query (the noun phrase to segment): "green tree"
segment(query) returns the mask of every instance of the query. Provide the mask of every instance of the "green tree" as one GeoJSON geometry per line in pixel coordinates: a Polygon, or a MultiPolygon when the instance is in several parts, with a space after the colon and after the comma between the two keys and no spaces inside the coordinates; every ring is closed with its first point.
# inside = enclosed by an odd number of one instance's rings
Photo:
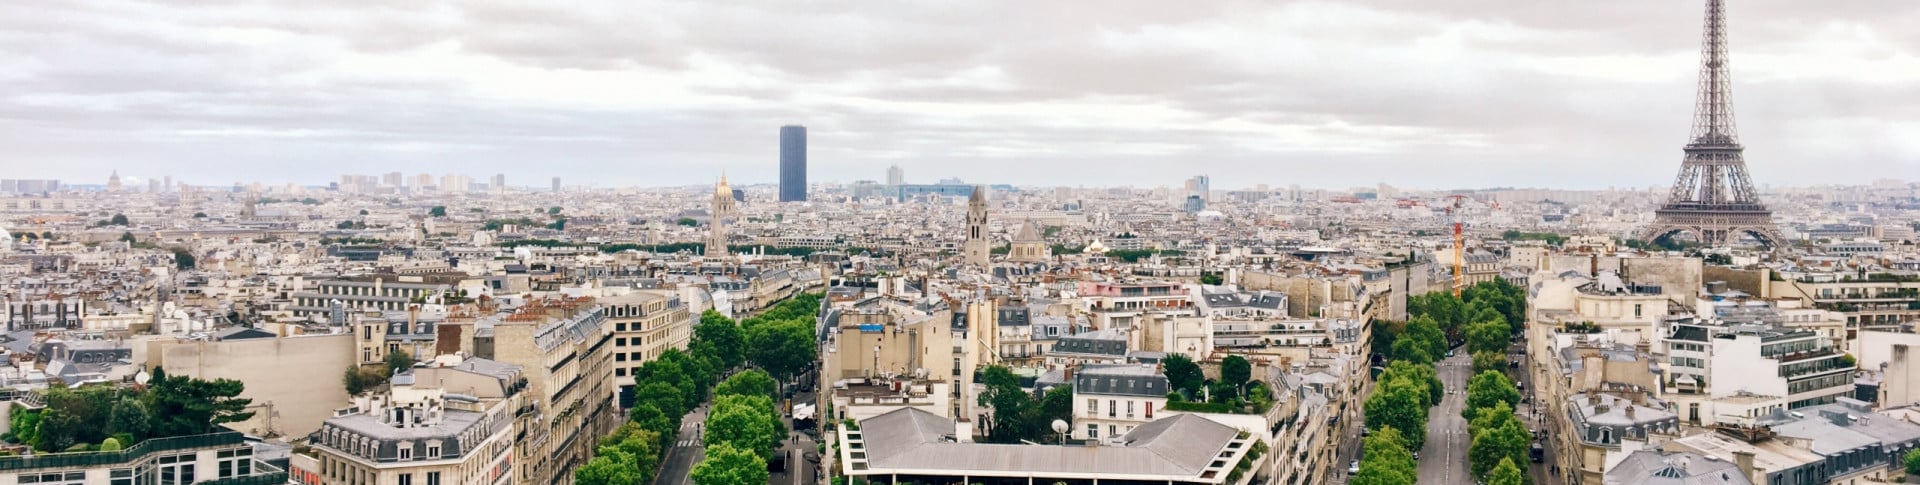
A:
{"type": "Polygon", "coordinates": [[[661,450],[669,449],[671,441],[675,439],[675,433],[678,431],[680,416],[668,417],[655,403],[637,402],[629,412],[629,418],[631,422],[650,432],[654,433],[658,442],[656,446],[661,450]]]}
{"type": "Polygon", "coordinates": [[[387,354],[384,360],[388,370],[389,375],[402,373],[411,369],[415,365],[416,361],[409,353],[403,350],[396,350],[387,354]]]}
{"type": "Polygon", "coordinates": [[[699,325],[694,328],[694,339],[714,344],[714,348],[725,368],[739,367],[745,360],[745,337],[737,322],[713,310],[706,310],[701,316],[699,325]]]}
{"type": "Polygon", "coordinates": [[[814,341],[814,327],[809,320],[797,319],[778,323],[761,325],[746,329],[745,334],[749,357],[754,363],[782,381],[790,379],[816,360],[817,352],[814,341]]]}
{"type": "Polygon", "coordinates": [[[349,364],[345,369],[343,377],[343,384],[346,391],[350,396],[356,396],[365,392],[370,387],[363,378],[360,368],[356,365],[349,364]]]}
{"type": "Polygon", "coordinates": [[[1444,356],[1448,348],[1446,334],[1442,331],[1442,327],[1432,318],[1417,316],[1408,320],[1405,332],[1396,339],[1414,341],[1423,344],[1427,354],[1436,360],[1444,356]]]}
{"type": "Polygon", "coordinates": [[[645,382],[636,393],[635,398],[636,405],[643,404],[652,406],[667,416],[674,417],[685,415],[689,408],[686,404],[683,392],[671,383],[659,381],[640,381],[645,382]]]}
{"type": "Polygon", "coordinates": [[[768,483],[769,474],[765,460],[760,453],[749,450],[742,450],[723,443],[706,447],[704,459],[692,468],[691,477],[695,485],[764,485],[768,483]]]}
{"type": "Polygon", "coordinates": [[[9,417],[10,430],[16,441],[23,444],[32,444],[37,437],[38,426],[44,411],[20,409],[13,412],[9,417]]]}
{"type": "Polygon", "coordinates": [[[1920,476],[1920,448],[1906,453],[1904,460],[1905,471],[1910,475],[1916,476],[1920,476]]]}
{"type": "Polygon", "coordinates": [[[1237,390],[1244,390],[1246,384],[1250,381],[1252,371],[1250,362],[1245,358],[1239,355],[1229,355],[1222,360],[1221,375],[1223,381],[1237,390]]]}
{"type": "Polygon", "coordinates": [[[1473,420],[1481,409],[1492,408],[1495,403],[1505,403],[1509,410],[1520,402],[1521,395],[1515,386],[1502,371],[1493,370],[1481,372],[1470,378],[1467,388],[1466,403],[1463,414],[1469,421],[1473,420]]]}
{"type": "Polygon", "coordinates": [[[98,451],[108,452],[109,451],[120,451],[125,447],[115,438],[109,437],[101,442],[98,448],[98,451]]]}
{"type": "Polygon", "coordinates": [[[689,227],[694,227],[699,224],[697,220],[690,218],[680,218],[675,222],[679,225],[689,227]]]}
{"type": "Polygon", "coordinates": [[[1412,448],[1417,449],[1424,443],[1427,414],[1426,397],[1427,385],[1415,382],[1410,377],[1397,377],[1389,379],[1383,376],[1375,391],[1363,404],[1366,426],[1376,431],[1386,428],[1396,428],[1412,448]]]}
{"type": "Polygon", "coordinates": [[[1166,356],[1161,362],[1170,385],[1173,389],[1182,391],[1189,399],[1197,399],[1201,394],[1201,390],[1204,385],[1204,375],[1200,367],[1184,354],[1175,353],[1166,356]]]}
{"type": "Polygon", "coordinates": [[[979,375],[985,389],[978,397],[978,404],[992,408],[993,412],[988,430],[989,441],[1001,443],[1016,443],[1020,440],[1035,434],[1029,416],[1034,405],[1032,396],[1020,386],[1019,380],[1007,367],[995,365],[983,369],[979,375]]]}
{"type": "Polygon", "coordinates": [[[1476,352],[1472,354],[1473,368],[1474,372],[1501,371],[1507,363],[1506,357],[1504,354],[1496,352],[1476,352]]]}
{"type": "Polygon", "coordinates": [[[77,444],[82,443],[79,436],[89,425],[73,414],[54,408],[48,408],[41,417],[36,435],[32,443],[34,449],[45,452],[58,452],[63,451],[77,444]]]}
{"type": "Polygon", "coordinates": [[[129,219],[123,214],[115,214],[110,220],[110,225],[121,226],[126,226],[130,225],[129,219]]]}
{"type": "Polygon", "coordinates": [[[196,259],[189,250],[181,248],[174,248],[170,251],[173,253],[176,265],[178,269],[190,269],[196,266],[196,259]]]}
{"type": "Polygon", "coordinates": [[[255,413],[246,410],[252,403],[251,399],[237,397],[245,389],[242,382],[228,379],[204,380],[182,376],[178,377],[167,376],[162,369],[156,368],[150,381],[149,390],[142,394],[143,402],[153,423],[149,427],[154,437],[168,437],[209,433],[217,430],[220,424],[250,419],[255,413]]]}
{"type": "Polygon", "coordinates": [[[1513,460],[1508,458],[1504,458],[1493,469],[1489,474],[1486,480],[1487,485],[1525,485],[1530,479],[1513,460]]]}
{"type": "Polygon", "coordinates": [[[126,231],[120,236],[119,241],[129,243],[133,243],[137,242],[137,238],[129,231],[126,231]]]}
{"type": "Polygon", "coordinates": [[[1467,328],[1467,344],[1470,352],[1490,352],[1501,353],[1505,351],[1510,337],[1510,329],[1504,318],[1497,316],[1493,319],[1472,324],[1467,328]]]}
{"type": "Polygon", "coordinates": [[[1203,273],[1199,278],[1199,282],[1204,285],[1220,285],[1223,283],[1223,279],[1219,274],[1213,273],[1203,273]]]}
{"type": "Polygon", "coordinates": [[[1431,354],[1426,344],[1419,340],[1410,338],[1400,338],[1393,341],[1391,355],[1394,362],[1406,362],[1421,365],[1431,365],[1435,360],[1436,354],[1431,354]]]}
{"type": "Polygon", "coordinates": [[[1398,430],[1388,427],[1372,433],[1363,440],[1364,456],[1359,474],[1355,475],[1353,483],[1391,484],[1409,485],[1417,481],[1417,464],[1409,451],[1408,444],[1398,430]]]}
{"type": "Polygon", "coordinates": [[[428,215],[431,217],[446,217],[447,214],[445,206],[433,206],[430,210],[428,215]]]}
{"type": "Polygon", "coordinates": [[[717,385],[714,392],[715,396],[734,395],[759,396],[775,399],[779,396],[776,382],[764,371],[757,369],[750,369],[731,376],[717,385]]]}
{"type": "Polygon", "coordinates": [[[136,399],[130,395],[123,395],[112,406],[107,422],[106,433],[123,437],[119,442],[122,446],[128,446],[143,440],[150,435],[150,429],[151,417],[136,399]]]}
{"type": "Polygon", "coordinates": [[[580,468],[575,470],[575,480],[577,484],[586,485],[628,485],[645,483],[642,479],[642,472],[634,463],[624,462],[617,456],[601,455],[595,457],[580,468]]]}
{"type": "Polygon", "coordinates": [[[709,446],[723,443],[742,450],[749,450],[764,454],[770,453],[787,434],[770,398],[766,396],[724,395],[716,398],[712,411],[707,417],[704,443],[709,446]]]}
{"type": "Polygon", "coordinates": [[[1426,391],[1425,400],[1421,402],[1423,406],[1431,407],[1439,403],[1444,396],[1444,385],[1439,379],[1433,367],[1428,365],[1418,365],[1406,362],[1394,362],[1389,364],[1381,375],[1381,381],[1394,378],[1402,378],[1407,379],[1412,383],[1424,385],[1426,391]]]}
{"type": "Polygon", "coordinates": [[[1062,385],[1048,390],[1036,405],[1031,409],[1032,418],[1028,419],[1027,429],[1038,434],[1027,438],[1033,441],[1044,443],[1060,443],[1061,435],[1052,431],[1051,423],[1055,420],[1063,420],[1072,424],[1072,411],[1074,395],[1072,387],[1062,385]]]}
{"type": "Polygon", "coordinates": [[[1473,438],[1468,450],[1468,457],[1473,476],[1483,479],[1503,460],[1522,462],[1527,459],[1527,452],[1531,437],[1530,432],[1516,419],[1504,421],[1500,426],[1480,430],[1473,438]]]}

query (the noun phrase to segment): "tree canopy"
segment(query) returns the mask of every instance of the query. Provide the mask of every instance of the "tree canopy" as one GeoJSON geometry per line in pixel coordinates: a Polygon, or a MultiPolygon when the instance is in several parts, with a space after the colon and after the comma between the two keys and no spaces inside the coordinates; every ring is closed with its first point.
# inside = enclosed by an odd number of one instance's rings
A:
{"type": "Polygon", "coordinates": [[[766,462],[762,455],[751,450],[742,450],[727,444],[723,443],[706,447],[704,460],[695,465],[691,473],[691,478],[696,485],[764,485],[768,483],[769,475],[766,462]]]}
{"type": "Polygon", "coordinates": [[[1187,356],[1183,354],[1174,353],[1166,356],[1161,362],[1162,366],[1172,388],[1181,391],[1190,398],[1200,397],[1204,382],[1204,375],[1200,367],[1187,356]]]}

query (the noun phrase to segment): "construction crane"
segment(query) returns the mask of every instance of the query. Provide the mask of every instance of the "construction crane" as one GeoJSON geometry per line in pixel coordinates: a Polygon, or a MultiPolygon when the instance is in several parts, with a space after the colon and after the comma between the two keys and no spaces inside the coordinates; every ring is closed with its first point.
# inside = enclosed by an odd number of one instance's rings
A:
{"type": "Polygon", "coordinates": [[[1450,202],[1447,207],[1446,213],[1452,226],[1453,244],[1453,277],[1452,294],[1457,298],[1461,297],[1465,285],[1464,276],[1464,241],[1461,218],[1464,207],[1463,202],[1467,197],[1463,195],[1449,195],[1450,202]]]}

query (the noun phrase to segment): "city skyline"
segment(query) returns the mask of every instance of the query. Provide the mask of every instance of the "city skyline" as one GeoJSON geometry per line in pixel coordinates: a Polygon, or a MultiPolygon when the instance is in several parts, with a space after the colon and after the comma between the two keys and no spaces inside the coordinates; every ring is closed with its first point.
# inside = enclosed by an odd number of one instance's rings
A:
{"type": "MultiPolygon", "coordinates": [[[[965,20],[1003,18],[1009,5],[824,7],[817,11],[668,4],[656,9],[616,5],[560,9],[452,6],[442,12],[373,14],[323,5],[297,16],[272,8],[196,11],[167,4],[136,5],[141,19],[109,22],[85,5],[42,4],[0,14],[18,33],[56,28],[69,43],[0,37],[20,58],[5,61],[0,138],[14,177],[93,183],[109,171],[223,184],[250,180],[319,183],[343,173],[506,173],[515,181],[587,172],[596,187],[706,184],[725,171],[741,186],[777,182],[779,157],[767,133],[785,123],[810,127],[810,181],[884,180],[886,167],[902,166],[910,184],[957,176],[970,182],[1050,186],[1175,185],[1195,173],[1214,174],[1224,189],[1257,184],[1314,186],[1641,188],[1669,182],[1691,106],[1699,8],[1690,2],[1618,2],[1495,8],[1454,0],[1405,7],[1387,2],[1158,5],[1090,12],[1064,7],[1027,12],[1021,21],[969,26],[965,20]],[[773,17],[790,18],[778,29],[720,29],[697,33],[665,27],[713,22],[756,26],[773,17]],[[660,29],[611,29],[626,20],[660,29]]],[[[1849,184],[1920,171],[1920,143],[1906,138],[1917,103],[1899,85],[1920,78],[1912,34],[1897,29],[1920,17],[1920,6],[1768,1],[1731,5],[1734,86],[1756,185],[1849,184]]]]}

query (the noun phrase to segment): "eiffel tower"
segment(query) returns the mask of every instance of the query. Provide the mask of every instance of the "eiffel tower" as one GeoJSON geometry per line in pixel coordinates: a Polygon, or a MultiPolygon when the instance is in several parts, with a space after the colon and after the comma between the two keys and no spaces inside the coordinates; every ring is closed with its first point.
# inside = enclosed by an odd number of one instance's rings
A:
{"type": "Polygon", "coordinates": [[[1648,242],[1680,232],[1691,232],[1701,243],[1711,246],[1724,246],[1734,241],[1743,233],[1751,235],[1770,248],[1781,243],[1782,238],[1772,220],[1772,212],[1760,202],[1748,175],[1741,145],[1735,129],[1732,105],[1723,0],[1708,0],[1696,112],[1690,142],[1685,146],[1683,163],[1665,204],[1656,211],[1655,221],[1641,230],[1639,239],[1648,242]]]}

